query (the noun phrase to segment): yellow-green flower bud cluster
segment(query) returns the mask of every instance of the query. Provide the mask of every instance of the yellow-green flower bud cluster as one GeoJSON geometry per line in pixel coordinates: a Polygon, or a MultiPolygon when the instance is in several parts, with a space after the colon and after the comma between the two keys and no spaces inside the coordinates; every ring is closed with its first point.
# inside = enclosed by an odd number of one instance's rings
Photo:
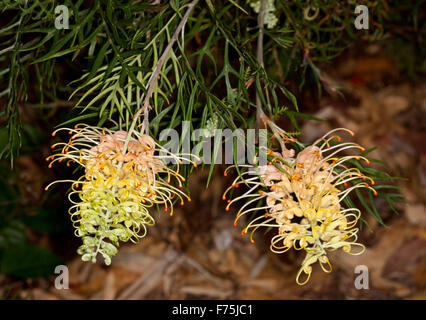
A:
{"type": "MultiPolygon", "coordinates": [[[[278,18],[275,14],[276,9],[275,6],[275,0],[267,0],[266,3],[265,7],[264,20],[264,24],[268,27],[266,28],[271,29],[275,27],[278,22],[278,18]]],[[[248,2],[253,9],[255,13],[259,14],[261,7],[261,0],[253,1],[254,0],[249,0],[248,2]]]]}

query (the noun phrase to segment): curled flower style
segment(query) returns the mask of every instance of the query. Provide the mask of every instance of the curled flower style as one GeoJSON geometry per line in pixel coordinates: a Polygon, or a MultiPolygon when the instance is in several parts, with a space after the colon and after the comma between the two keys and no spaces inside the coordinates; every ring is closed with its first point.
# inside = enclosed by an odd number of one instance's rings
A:
{"type": "Polygon", "coordinates": [[[226,200],[226,194],[233,188],[243,184],[248,185],[248,191],[240,196],[228,201],[227,210],[233,204],[241,200],[246,200],[237,213],[234,225],[245,215],[261,210],[266,210],[266,214],[257,217],[251,220],[243,230],[242,234],[250,233],[250,240],[254,243],[253,234],[260,227],[276,228],[278,232],[271,240],[270,251],[277,253],[283,253],[292,248],[306,251],[306,255],[296,278],[297,283],[301,285],[308,283],[312,270],[312,265],[318,261],[324,272],[331,272],[331,264],[327,257],[327,252],[342,248],[347,253],[357,255],[362,253],[366,249],[363,245],[356,242],[358,229],[355,227],[360,217],[361,211],[355,208],[344,208],[342,202],[351,191],[360,188],[367,188],[378,194],[371,185],[374,185],[374,180],[362,174],[359,169],[347,166],[348,161],[352,159],[370,161],[364,157],[358,155],[338,156],[343,150],[352,149],[366,150],[359,145],[351,142],[333,144],[336,139],[339,143],[342,139],[334,133],[338,131],[346,131],[353,135],[352,131],[340,128],[331,131],[295,155],[287,149],[280,153],[268,151],[270,161],[264,166],[257,166],[246,165],[248,170],[235,179],[232,185],[224,192],[223,199],[226,200]],[[252,207],[256,203],[263,198],[265,205],[261,207],[252,207]],[[301,274],[305,274],[305,280],[301,280],[301,274]]]}
{"type": "MultiPolygon", "coordinates": [[[[68,130],[71,136],[68,142],[60,142],[53,145],[51,149],[58,149],[57,153],[50,156],[45,160],[50,161],[49,168],[55,162],[65,161],[68,167],[73,161],[85,168],[84,174],[77,181],[69,180],[56,181],[47,186],[46,190],[53,184],[57,182],[72,182],[71,191],[68,196],[73,205],[69,211],[75,229],[75,235],[82,238],[83,244],[78,248],[77,252],[82,255],[82,260],[95,262],[99,252],[108,266],[111,262],[111,257],[117,254],[120,241],[126,242],[130,240],[135,243],[147,234],[147,226],[154,225],[155,221],[149,213],[148,208],[157,205],[164,205],[166,211],[173,215],[173,203],[177,198],[183,206],[185,197],[189,202],[191,200],[181,189],[185,178],[178,173],[184,157],[175,155],[160,146],[148,135],[135,132],[131,134],[125,131],[117,131],[80,124],[71,129],[63,128],[57,130],[51,135],[55,136],[58,131],[68,130]],[[174,160],[177,169],[167,167],[164,160],[174,160]],[[172,185],[172,177],[177,184],[179,188],[172,185]]],[[[195,166],[194,162],[185,158],[195,166]]]]}

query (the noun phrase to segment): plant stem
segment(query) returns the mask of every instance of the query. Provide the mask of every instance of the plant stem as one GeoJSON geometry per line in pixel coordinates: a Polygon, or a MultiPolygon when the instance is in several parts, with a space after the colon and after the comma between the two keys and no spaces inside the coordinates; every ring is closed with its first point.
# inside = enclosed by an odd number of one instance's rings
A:
{"type": "Polygon", "coordinates": [[[136,113],[133,118],[123,149],[123,155],[127,151],[127,147],[131,136],[136,125],[138,119],[142,112],[144,113],[144,121],[143,119],[144,128],[148,134],[149,128],[148,113],[150,108],[149,101],[153,93],[155,82],[160,73],[163,65],[173,45],[176,41],[180,32],[181,32],[189,17],[191,12],[199,0],[193,0],[188,6],[188,8],[185,14],[176,29],[167,46],[156,64],[147,84],[147,92],[142,104],[142,106],[136,113]]]}
{"type": "MultiPolygon", "coordinates": [[[[258,20],[259,34],[257,44],[257,51],[256,56],[263,70],[264,67],[263,50],[264,27],[264,19],[266,3],[267,0],[261,0],[261,4],[260,11],[258,16],[258,20]]],[[[256,122],[255,126],[256,130],[254,131],[256,132],[255,139],[257,143],[259,138],[259,133],[261,118],[263,113],[261,100],[258,92],[256,90],[256,122]]]]}

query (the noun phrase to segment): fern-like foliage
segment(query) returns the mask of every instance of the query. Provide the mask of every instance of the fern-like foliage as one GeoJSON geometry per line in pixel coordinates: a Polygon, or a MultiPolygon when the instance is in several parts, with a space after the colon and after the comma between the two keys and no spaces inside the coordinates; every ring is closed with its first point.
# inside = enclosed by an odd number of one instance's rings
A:
{"type": "MultiPolygon", "coordinates": [[[[353,27],[355,3],[332,0],[305,1],[299,0],[274,2],[276,22],[259,27],[259,10],[254,10],[256,1],[200,1],[174,0],[170,1],[98,0],[87,1],[55,0],[17,1],[1,0],[0,7],[5,23],[0,33],[0,98],[8,100],[1,112],[8,130],[8,142],[0,151],[0,157],[14,159],[19,153],[22,131],[21,118],[31,103],[44,106],[61,98],[70,99],[78,112],[66,117],[62,125],[84,121],[99,126],[113,122],[111,129],[131,130],[132,125],[140,126],[144,117],[134,118],[145,107],[143,102],[146,97],[149,101],[149,132],[155,137],[164,128],[178,128],[182,121],[189,121],[192,129],[203,128],[215,118],[215,128],[253,128],[256,124],[256,113],[260,107],[270,119],[288,118],[293,127],[287,129],[295,135],[300,134],[297,118],[313,118],[299,111],[295,92],[289,89],[291,83],[300,88],[313,83],[320,89],[324,83],[319,73],[318,63],[329,63],[360,37],[374,37],[374,32],[354,33],[353,27]],[[69,10],[69,29],[55,29],[55,7],[62,4],[69,10]],[[173,38],[189,6],[196,4],[176,38],[173,38]],[[256,52],[260,36],[262,40],[262,60],[256,52]],[[148,83],[154,82],[152,97],[148,92],[148,83]],[[156,70],[164,52],[168,53],[161,62],[161,70],[156,70]]],[[[401,20],[399,16],[392,15],[386,1],[365,1],[380,30],[387,30],[385,26],[401,20]]],[[[423,31],[425,27],[418,22],[419,11],[413,10],[408,15],[407,24],[417,20],[417,29],[423,31]]],[[[361,196],[357,196],[370,212],[379,220],[374,204],[361,196]]],[[[393,193],[379,192],[392,207],[396,199],[393,193]]],[[[192,168],[182,172],[185,177],[192,173],[192,168]]],[[[389,178],[381,172],[375,172],[378,176],[389,178]]]]}

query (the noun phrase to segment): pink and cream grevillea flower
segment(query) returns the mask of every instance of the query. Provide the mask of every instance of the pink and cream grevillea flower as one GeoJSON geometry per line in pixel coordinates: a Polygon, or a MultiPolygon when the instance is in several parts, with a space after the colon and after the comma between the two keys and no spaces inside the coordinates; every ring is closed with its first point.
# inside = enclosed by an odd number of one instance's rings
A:
{"type": "Polygon", "coordinates": [[[104,258],[107,265],[111,264],[111,257],[117,254],[119,241],[126,241],[138,242],[140,238],[146,235],[147,227],[154,224],[154,220],[147,209],[155,205],[164,205],[165,211],[173,215],[173,203],[176,198],[183,205],[184,199],[191,200],[180,188],[185,180],[178,172],[183,158],[175,155],[160,146],[148,135],[134,132],[130,135],[125,131],[112,131],[107,129],[80,124],[71,129],[62,128],[51,134],[55,136],[58,131],[67,130],[71,136],[68,142],[60,142],[53,145],[51,149],[56,149],[57,153],[47,158],[50,168],[54,162],[66,162],[67,166],[74,162],[78,164],[84,168],[84,173],[78,180],[68,180],[56,181],[45,188],[57,182],[72,182],[71,191],[68,197],[73,204],[69,211],[75,229],[75,235],[83,239],[83,243],[78,249],[78,253],[82,255],[82,260],[95,262],[99,252],[104,258]],[[175,160],[176,169],[172,169],[164,163],[165,158],[175,160]],[[172,185],[173,180],[178,187],[172,185]]]}
{"type": "Polygon", "coordinates": [[[227,193],[233,188],[245,184],[249,188],[244,194],[228,201],[227,210],[233,204],[241,201],[245,201],[237,213],[234,225],[244,216],[259,210],[266,210],[265,214],[252,219],[243,230],[242,234],[250,233],[250,239],[254,244],[253,233],[260,227],[276,228],[277,234],[271,239],[270,250],[276,253],[283,253],[293,248],[297,250],[305,250],[306,254],[296,278],[297,283],[301,285],[308,283],[312,270],[312,265],[318,261],[324,272],[331,272],[331,265],[327,255],[328,251],[341,249],[350,254],[357,255],[362,253],[366,248],[361,244],[357,243],[357,223],[361,213],[359,209],[353,208],[344,208],[342,202],[351,191],[360,188],[369,188],[377,195],[372,186],[375,182],[369,177],[364,175],[356,168],[348,166],[348,161],[352,159],[363,160],[369,163],[367,158],[357,155],[340,156],[341,152],[348,149],[357,149],[364,151],[362,147],[355,143],[349,142],[331,145],[331,141],[341,142],[341,138],[334,134],[338,131],[346,131],[353,135],[352,131],[340,128],[331,131],[301,151],[295,156],[293,150],[286,150],[281,153],[268,151],[270,161],[264,166],[256,166],[245,165],[250,170],[256,170],[257,174],[247,171],[241,174],[225,192],[223,197],[225,201],[227,193]],[[264,206],[260,207],[252,206],[264,198],[264,206]]]}

